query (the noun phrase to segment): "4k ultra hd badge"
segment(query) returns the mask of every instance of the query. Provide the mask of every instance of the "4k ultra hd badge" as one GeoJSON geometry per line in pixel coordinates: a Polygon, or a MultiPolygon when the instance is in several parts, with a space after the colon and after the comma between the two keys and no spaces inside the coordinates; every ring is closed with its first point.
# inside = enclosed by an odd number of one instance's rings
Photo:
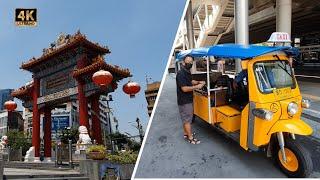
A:
{"type": "Polygon", "coordinates": [[[15,11],[15,24],[18,26],[36,26],[37,24],[37,9],[29,9],[17,8],[15,11]]]}

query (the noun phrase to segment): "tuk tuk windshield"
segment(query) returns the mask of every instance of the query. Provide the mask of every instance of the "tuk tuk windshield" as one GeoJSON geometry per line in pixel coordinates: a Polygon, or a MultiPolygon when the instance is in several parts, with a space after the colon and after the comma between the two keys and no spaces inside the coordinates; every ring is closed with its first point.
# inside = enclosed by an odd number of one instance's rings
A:
{"type": "Polygon", "coordinates": [[[254,72],[258,86],[261,92],[264,93],[271,93],[275,89],[289,87],[294,88],[295,86],[292,70],[290,66],[288,61],[282,61],[278,60],[276,61],[270,61],[258,62],[254,64],[254,72]]]}

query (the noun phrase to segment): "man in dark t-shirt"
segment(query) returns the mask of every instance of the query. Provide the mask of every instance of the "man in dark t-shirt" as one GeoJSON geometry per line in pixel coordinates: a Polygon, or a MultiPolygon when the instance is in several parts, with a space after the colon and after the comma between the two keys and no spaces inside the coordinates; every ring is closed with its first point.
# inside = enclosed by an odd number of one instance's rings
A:
{"type": "Polygon", "coordinates": [[[183,60],[181,70],[178,71],[176,76],[177,94],[177,98],[180,115],[183,122],[184,136],[184,138],[190,142],[192,144],[198,144],[201,142],[195,138],[193,133],[192,132],[191,128],[191,124],[193,116],[193,90],[197,89],[201,89],[205,84],[205,82],[203,81],[198,81],[192,80],[192,76],[190,70],[192,66],[193,62],[193,57],[189,56],[185,56],[183,60]]]}

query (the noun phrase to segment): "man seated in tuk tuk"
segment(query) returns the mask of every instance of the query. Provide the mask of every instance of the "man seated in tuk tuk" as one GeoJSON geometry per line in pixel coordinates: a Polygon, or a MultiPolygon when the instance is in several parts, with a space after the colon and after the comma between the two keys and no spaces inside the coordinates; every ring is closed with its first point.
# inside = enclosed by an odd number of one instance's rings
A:
{"type": "Polygon", "coordinates": [[[179,110],[182,122],[183,122],[183,127],[184,137],[189,143],[194,144],[199,144],[200,142],[199,140],[194,137],[194,133],[192,133],[191,124],[193,117],[193,90],[197,89],[201,89],[205,84],[205,82],[204,81],[200,81],[192,80],[192,76],[190,70],[192,68],[193,62],[193,57],[191,56],[185,56],[183,60],[181,69],[177,72],[176,80],[177,90],[177,98],[179,110]]]}
{"type": "MultiPolygon", "coordinates": [[[[233,100],[239,105],[241,110],[247,103],[249,98],[248,95],[248,90],[245,84],[244,83],[244,79],[248,80],[248,73],[246,69],[243,69],[235,78],[233,82],[233,87],[235,91],[235,92],[233,100]]],[[[270,69],[270,67],[263,66],[258,66],[255,70],[256,73],[258,78],[261,78],[261,81],[259,81],[259,85],[264,92],[267,91],[272,91],[273,87],[275,87],[275,81],[273,73],[275,73],[271,70],[267,70],[265,69],[270,69]]]]}
{"type": "Polygon", "coordinates": [[[232,99],[233,102],[236,103],[239,107],[239,109],[243,109],[246,104],[248,103],[249,99],[248,94],[248,90],[246,85],[244,82],[245,78],[247,81],[248,77],[248,73],[246,69],[243,69],[235,78],[233,81],[233,87],[229,87],[234,89],[233,93],[234,92],[232,99]]]}

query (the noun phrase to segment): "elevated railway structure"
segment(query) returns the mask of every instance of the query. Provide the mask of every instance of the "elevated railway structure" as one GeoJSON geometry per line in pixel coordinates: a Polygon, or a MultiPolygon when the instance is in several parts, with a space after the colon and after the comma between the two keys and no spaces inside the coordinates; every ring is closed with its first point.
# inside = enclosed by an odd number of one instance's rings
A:
{"type": "MultiPolygon", "coordinates": [[[[193,41],[188,39],[188,30],[186,20],[179,26],[178,37],[174,48],[181,50],[188,49],[192,46],[190,43],[194,42],[194,48],[224,43],[235,43],[235,30],[234,32],[235,17],[234,12],[235,4],[235,0],[191,0],[192,14],[193,41]]],[[[292,11],[291,26],[291,32],[292,46],[299,47],[301,54],[296,60],[294,65],[300,75],[315,75],[315,72],[320,66],[320,3],[316,0],[290,0],[286,2],[291,2],[290,6],[292,11]]],[[[277,2],[282,2],[275,0],[249,0],[249,15],[248,19],[249,31],[249,43],[259,43],[267,41],[272,32],[276,32],[277,16],[277,2]]]]}

